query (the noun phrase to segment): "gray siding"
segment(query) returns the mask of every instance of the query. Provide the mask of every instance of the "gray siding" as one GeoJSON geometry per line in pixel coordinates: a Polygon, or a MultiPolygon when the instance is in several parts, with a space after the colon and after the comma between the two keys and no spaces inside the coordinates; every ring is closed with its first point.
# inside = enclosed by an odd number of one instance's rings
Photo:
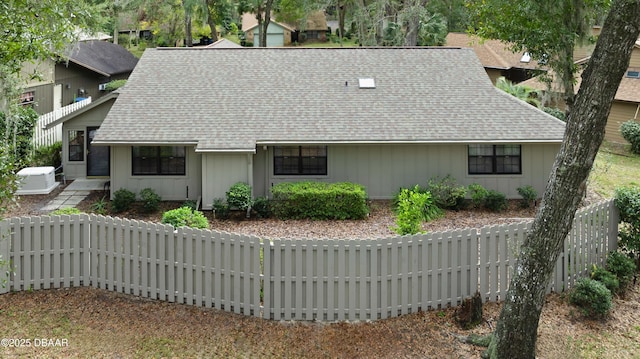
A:
{"type": "Polygon", "coordinates": [[[86,149],[85,152],[85,159],[82,161],[68,161],[68,154],[69,131],[74,130],[80,130],[85,131],[85,142],[87,139],[87,127],[99,127],[108,112],[115,101],[115,99],[101,104],[95,107],[90,110],[80,114],[73,118],[68,120],[63,123],[63,135],[62,162],[66,178],[71,179],[86,177],[86,149]]]}
{"type": "Polygon", "coordinates": [[[246,182],[253,186],[253,173],[254,155],[245,153],[206,153],[202,155],[202,209],[212,209],[213,199],[220,198],[224,199],[229,188],[236,182],[246,182]]]}
{"type": "Polygon", "coordinates": [[[194,147],[187,147],[186,160],[186,176],[132,176],[132,169],[131,146],[113,146],[111,149],[111,193],[113,198],[113,193],[120,188],[125,188],[137,193],[144,188],[152,188],[161,196],[163,200],[178,201],[182,201],[186,199],[197,200],[201,193],[201,155],[195,152],[194,147]]]}
{"type": "Polygon", "coordinates": [[[347,181],[359,183],[366,187],[369,197],[373,199],[389,199],[401,187],[411,187],[417,184],[425,185],[431,177],[452,175],[460,185],[478,183],[489,189],[493,189],[503,192],[510,198],[519,198],[517,188],[524,185],[531,185],[542,195],[556,154],[559,149],[560,144],[523,144],[522,149],[522,175],[467,175],[467,145],[341,145],[328,147],[328,176],[273,176],[273,151],[270,147],[265,161],[268,172],[266,186],[257,181],[262,177],[257,173],[253,173],[257,185],[254,189],[254,196],[268,195],[267,188],[276,183],[289,181],[314,180],[332,182],[347,181]]]}

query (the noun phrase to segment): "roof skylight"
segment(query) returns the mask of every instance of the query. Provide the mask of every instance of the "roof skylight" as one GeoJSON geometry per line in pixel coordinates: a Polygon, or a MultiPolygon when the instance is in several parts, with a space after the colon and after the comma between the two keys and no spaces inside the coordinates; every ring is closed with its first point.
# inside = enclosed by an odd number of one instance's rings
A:
{"type": "Polygon", "coordinates": [[[359,83],[359,88],[363,89],[376,88],[375,82],[374,78],[360,78],[358,79],[359,83]]]}

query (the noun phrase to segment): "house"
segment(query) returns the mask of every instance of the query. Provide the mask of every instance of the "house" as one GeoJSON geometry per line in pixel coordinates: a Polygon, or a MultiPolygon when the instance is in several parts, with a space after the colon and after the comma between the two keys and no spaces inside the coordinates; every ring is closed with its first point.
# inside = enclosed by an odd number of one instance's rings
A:
{"type": "Polygon", "coordinates": [[[541,72],[539,63],[533,59],[525,52],[517,53],[512,52],[506,44],[498,40],[483,40],[475,36],[464,33],[449,33],[446,38],[446,46],[465,47],[473,49],[494,84],[499,77],[504,77],[508,80],[514,83],[518,83],[537,75],[541,72]]]}
{"type": "Polygon", "coordinates": [[[57,63],[55,71],[56,83],[62,84],[67,91],[63,90],[62,99],[63,104],[68,104],[74,102],[79,98],[85,98],[90,96],[95,100],[106,94],[104,85],[112,80],[126,79],[139,61],[133,54],[121,46],[110,42],[92,40],[79,42],[69,51],[67,61],[57,63]]]}
{"type": "MultiPolygon", "coordinates": [[[[267,43],[266,47],[279,47],[291,45],[292,41],[292,33],[295,33],[295,29],[289,25],[275,21],[275,19],[271,18],[267,30],[267,43]]],[[[259,38],[260,28],[255,14],[249,13],[242,14],[242,30],[245,34],[245,41],[252,43],[254,47],[260,47],[259,38]]]]}
{"type": "Polygon", "coordinates": [[[326,42],[327,38],[328,25],[327,24],[326,15],[324,11],[315,11],[308,14],[308,16],[304,20],[304,24],[299,24],[296,28],[300,30],[299,39],[300,43],[309,41],[326,42]]]}
{"type": "Polygon", "coordinates": [[[33,64],[29,63],[24,64],[22,71],[22,77],[27,79],[21,99],[23,105],[33,107],[36,112],[41,115],[48,113],[81,99],[91,96],[94,100],[105,94],[104,84],[112,80],[121,79],[126,79],[137,63],[137,58],[121,46],[106,41],[88,40],[79,42],[67,53],[67,60],[55,59],[47,59],[33,64]],[[32,78],[31,74],[37,72],[42,76],[32,78]]]}
{"type": "Polygon", "coordinates": [[[53,128],[62,124],[62,139],[63,145],[61,157],[65,176],[66,179],[88,178],[102,178],[109,177],[110,172],[110,148],[103,146],[92,146],[92,142],[97,130],[100,126],[119,94],[119,90],[108,93],[97,100],[48,124],[45,129],[53,128]]]}
{"type": "MultiPolygon", "coordinates": [[[[605,130],[605,140],[612,143],[624,145],[629,144],[622,136],[620,129],[622,123],[632,120],[640,120],[640,39],[635,44],[632,52],[628,69],[621,81],[617,92],[612,103],[605,130]]],[[[522,84],[543,92],[548,92],[547,84],[537,78],[533,78],[522,83],[522,84]]],[[[550,95],[549,93],[542,98],[551,98],[552,105],[564,110],[566,106],[563,100],[561,94],[552,90],[550,95]]],[[[577,92],[580,88],[582,77],[582,70],[576,74],[576,82],[574,86],[574,91],[577,92]]],[[[559,86],[554,80],[551,85],[551,89],[557,89],[559,86]]],[[[579,64],[586,65],[589,58],[582,60],[579,64]]]]}
{"type": "Polygon", "coordinates": [[[144,188],[152,188],[166,200],[202,199],[203,209],[210,209],[215,198],[225,198],[225,193],[235,182],[244,181],[252,186],[254,196],[269,196],[269,189],[278,182],[308,180],[333,182],[350,181],[365,185],[371,199],[391,198],[398,188],[424,184],[432,177],[451,175],[462,185],[476,183],[502,192],[511,198],[518,198],[517,188],[529,184],[542,193],[563,137],[565,123],[493,87],[472,49],[448,48],[254,48],[246,49],[160,48],[146,50],[93,139],[92,146],[109,146],[111,190],[125,188],[137,192],[144,188]],[[247,62],[261,65],[247,67],[247,62]]]}

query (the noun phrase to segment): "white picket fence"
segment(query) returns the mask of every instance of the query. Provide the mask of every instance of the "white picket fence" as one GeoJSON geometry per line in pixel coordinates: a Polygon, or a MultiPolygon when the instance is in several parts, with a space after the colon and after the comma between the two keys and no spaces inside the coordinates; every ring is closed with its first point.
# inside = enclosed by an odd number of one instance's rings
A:
{"type": "Polygon", "coordinates": [[[40,116],[39,117],[36,125],[34,131],[33,143],[35,148],[51,145],[62,140],[62,123],[47,129],[44,127],[71,113],[91,103],[93,98],[89,97],[81,101],[76,102],[40,116]]]}
{"type": "MultiPolygon", "coordinates": [[[[484,301],[498,301],[504,299],[517,252],[530,223],[522,223],[382,239],[344,240],[322,239],[261,239],[256,237],[206,230],[182,228],[125,219],[83,214],[79,215],[11,218],[0,222],[0,230],[8,239],[0,242],[0,255],[12,263],[12,272],[5,287],[0,292],[67,287],[90,286],[154,299],[222,309],[227,311],[277,320],[376,320],[429,309],[458,305],[479,290],[484,301]]],[[[594,264],[603,265],[607,252],[616,248],[618,215],[614,202],[610,200],[579,210],[548,290],[560,292],[571,287],[576,280],[587,275],[594,264]]]]}

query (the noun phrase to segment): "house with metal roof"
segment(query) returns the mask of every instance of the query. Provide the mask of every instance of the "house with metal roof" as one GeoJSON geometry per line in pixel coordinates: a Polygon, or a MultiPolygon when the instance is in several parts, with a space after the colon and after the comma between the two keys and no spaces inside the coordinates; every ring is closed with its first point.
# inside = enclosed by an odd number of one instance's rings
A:
{"type": "Polygon", "coordinates": [[[472,50],[456,48],[257,48],[246,49],[161,48],[147,49],[92,140],[92,146],[109,146],[111,190],[125,188],[137,192],[144,188],[152,188],[166,200],[202,199],[203,209],[211,208],[214,199],[223,198],[230,186],[239,180],[252,185],[254,197],[269,196],[271,186],[279,182],[307,180],[332,182],[349,181],[364,184],[371,199],[391,198],[398,188],[424,184],[432,177],[451,175],[462,185],[476,183],[502,192],[511,198],[518,198],[517,188],[529,184],[542,194],[565,130],[563,122],[495,88],[472,50]]]}

